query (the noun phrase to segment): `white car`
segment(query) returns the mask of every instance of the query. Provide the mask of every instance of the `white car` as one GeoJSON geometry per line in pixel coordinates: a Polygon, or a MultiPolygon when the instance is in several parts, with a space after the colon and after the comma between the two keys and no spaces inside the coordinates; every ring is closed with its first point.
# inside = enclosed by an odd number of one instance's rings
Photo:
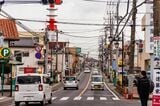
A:
{"type": "Polygon", "coordinates": [[[66,90],[68,88],[76,88],[78,91],[78,83],[79,81],[76,76],[66,76],[64,79],[64,90],[66,90]]]}
{"type": "Polygon", "coordinates": [[[84,68],[84,73],[90,73],[92,71],[88,68],[86,68],[85,70],[84,68]]]}
{"type": "Polygon", "coordinates": [[[28,74],[21,74],[16,77],[15,95],[14,97],[15,105],[15,106],[19,106],[21,102],[25,102],[27,104],[30,102],[40,102],[41,104],[41,106],[44,106],[46,101],[48,101],[49,104],[53,103],[52,102],[52,89],[50,85],[50,80],[48,75],[42,74],[26,73],[28,74]]]}
{"type": "Polygon", "coordinates": [[[92,75],[91,78],[91,90],[92,90],[99,89],[97,90],[101,89],[99,90],[104,90],[104,84],[102,75],[98,74],[100,75],[92,75]]]}

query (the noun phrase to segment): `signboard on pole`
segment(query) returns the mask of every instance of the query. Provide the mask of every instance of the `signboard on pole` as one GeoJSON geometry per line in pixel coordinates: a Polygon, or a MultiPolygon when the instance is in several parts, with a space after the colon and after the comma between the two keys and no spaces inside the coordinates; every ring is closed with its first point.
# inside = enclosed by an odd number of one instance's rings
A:
{"type": "Polygon", "coordinates": [[[160,69],[158,68],[156,69],[154,69],[153,72],[153,81],[155,85],[155,87],[153,93],[152,102],[152,106],[160,106],[160,69]]]}
{"type": "Polygon", "coordinates": [[[160,37],[156,36],[158,37],[154,37],[154,57],[155,55],[154,60],[154,70],[152,70],[153,76],[153,80],[155,87],[153,93],[152,102],[152,106],[160,106],[160,37]]]}

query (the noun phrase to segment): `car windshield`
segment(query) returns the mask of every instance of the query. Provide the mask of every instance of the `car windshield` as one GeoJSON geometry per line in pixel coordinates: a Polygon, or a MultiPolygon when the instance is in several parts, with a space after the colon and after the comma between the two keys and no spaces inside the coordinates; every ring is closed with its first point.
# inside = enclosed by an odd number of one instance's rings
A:
{"type": "Polygon", "coordinates": [[[17,79],[17,84],[34,84],[41,83],[41,79],[40,76],[18,76],[17,79]]]}
{"type": "Polygon", "coordinates": [[[102,77],[92,77],[92,82],[102,82],[102,77]]]}
{"type": "Polygon", "coordinates": [[[69,81],[73,81],[77,79],[74,77],[66,77],[65,80],[69,81]]]}

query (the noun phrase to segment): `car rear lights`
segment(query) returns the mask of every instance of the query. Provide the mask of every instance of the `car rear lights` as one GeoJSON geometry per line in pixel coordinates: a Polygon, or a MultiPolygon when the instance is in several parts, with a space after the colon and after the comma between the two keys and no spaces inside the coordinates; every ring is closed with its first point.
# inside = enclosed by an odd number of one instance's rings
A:
{"type": "Polygon", "coordinates": [[[15,87],[15,91],[19,91],[19,85],[16,85],[15,87]]]}
{"type": "Polygon", "coordinates": [[[38,88],[40,90],[38,91],[43,91],[43,85],[41,83],[38,88]]]}

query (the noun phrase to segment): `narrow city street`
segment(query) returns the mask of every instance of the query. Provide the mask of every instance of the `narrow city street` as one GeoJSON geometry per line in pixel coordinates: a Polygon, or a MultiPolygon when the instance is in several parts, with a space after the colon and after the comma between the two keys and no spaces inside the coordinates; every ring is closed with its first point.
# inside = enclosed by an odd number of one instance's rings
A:
{"type": "MultiPolygon", "coordinates": [[[[103,90],[91,90],[91,86],[90,79],[91,73],[82,73],[79,78],[80,82],[79,83],[79,88],[78,90],[74,89],[69,89],[65,90],[64,91],[63,86],[56,91],[53,92],[52,100],[52,104],[46,104],[46,106],[106,106],[104,105],[113,106],[120,106],[118,105],[125,106],[139,106],[140,104],[139,100],[129,100],[122,98],[124,97],[119,97],[108,88],[107,84],[105,84],[105,89],[103,90]]],[[[14,101],[12,100],[8,101],[6,101],[0,102],[0,106],[15,106],[14,101]]],[[[28,106],[40,106],[40,104],[38,103],[32,103],[32,102],[27,105],[28,106]]],[[[26,106],[25,103],[21,103],[21,105],[19,106],[26,106]]],[[[151,104],[150,102],[149,104],[151,104]]]]}
{"type": "Polygon", "coordinates": [[[0,0],[0,106],[160,106],[160,8],[160,0],[0,0]]]}

